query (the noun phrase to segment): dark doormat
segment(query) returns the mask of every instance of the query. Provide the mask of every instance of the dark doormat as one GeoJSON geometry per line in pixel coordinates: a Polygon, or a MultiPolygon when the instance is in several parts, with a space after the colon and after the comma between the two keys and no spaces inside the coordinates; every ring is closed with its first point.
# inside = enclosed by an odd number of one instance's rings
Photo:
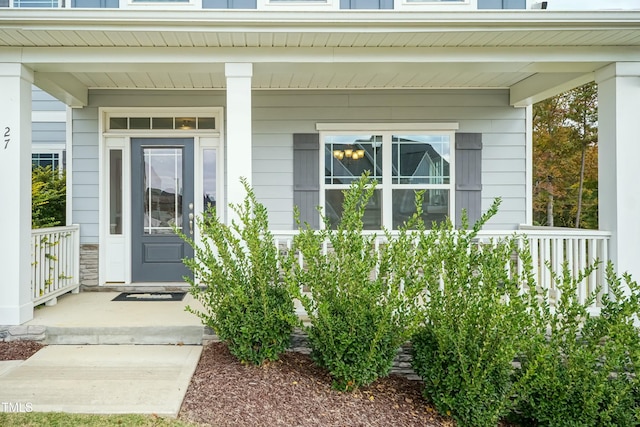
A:
{"type": "Polygon", "coordinates": [[[123,292],[111,300],[114,301],[182,301],[185,296],[186,292],[123,292]]]}

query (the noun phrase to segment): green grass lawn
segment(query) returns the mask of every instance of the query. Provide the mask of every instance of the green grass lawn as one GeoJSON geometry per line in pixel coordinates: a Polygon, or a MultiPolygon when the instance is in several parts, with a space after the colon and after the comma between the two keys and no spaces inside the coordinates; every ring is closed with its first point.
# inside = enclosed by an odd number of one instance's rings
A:
{"type": "Polygon", "coordinates": [[[198,425],[170,418],[165,418],[152,415],[101,415],[79,414],[71,414],[58,412],[46,413],[12,413],[0,412],[0,426],[7,427],[63,427],[78,426],[89,427],[102,426],[167,427],[194,427],[198,425]]]}

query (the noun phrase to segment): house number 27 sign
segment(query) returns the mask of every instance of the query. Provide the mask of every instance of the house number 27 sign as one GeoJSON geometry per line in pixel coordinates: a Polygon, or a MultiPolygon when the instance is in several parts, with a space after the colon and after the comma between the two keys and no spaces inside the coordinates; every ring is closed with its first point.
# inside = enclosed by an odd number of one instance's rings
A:
{"type": "Polygon", "coordinates": [[[4,149],[6,150],[10,142],[11,138],[10,139],[11,134],[10,131],[11,133],[10,127],[6,127],[5,126],[3,135],[4,139],[4,149]]]}

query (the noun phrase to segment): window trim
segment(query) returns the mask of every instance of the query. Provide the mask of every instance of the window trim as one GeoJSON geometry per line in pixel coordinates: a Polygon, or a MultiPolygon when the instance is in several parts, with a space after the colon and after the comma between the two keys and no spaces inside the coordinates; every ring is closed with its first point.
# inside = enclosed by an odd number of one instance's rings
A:
{"type": "Polygon", "coordinates": [[[310,11],[340,10],[340,0],[257,0],[257,10],[265,10],[310,11]]]}
{"type": "Polygon", "coordinates": [[[394,0],[394,10],[405,10],[428,11],[467,11],[471,10],[475,11],[478,10],[478,0],[443,1],[433,0],[419,0],[415,1],[403,0],[394,0]]]}
{"type": "Polygon", "coordinates": [[[18,4],[25,0],[20,1],[18,0],[9,0],[9,7],[19,9],[55,9],[64,8],[62,0],[54,0],[38,1],[38,3],[51,3],[48,5],[36,5],[38,6],[28,5],[26,6],[22,4],[18,4]]]}
{"type": "MultiPolygon", "coordinates": [[[[349,184],[325,184],[325,140],[328,135],[367,135],[371,134],[382,135],[383,141],[382,149],[383,169],[383,175],[382,184],[376,184],[382,192],[382,225],[389,230],[393,230],[393,217],[392,194],[394,189],[449,189],[449,217],[453,220],[452,216],[455,212],[455,179],[456,175],[455,164],[455,132],[459,127],[459,123],[400,123],[396,124],[382,123],[318,123],[315,128],[320,131],[319,162],[319,175],[320,185],[319,204],[324,212],[326,208],[326,189],[340,190],[349,188],[349,184]],[[447,134],[450,140],[449,184],[393,184],[392,175],[390,166],[392,161],[392,135],[404,134],[408,132],[424,134],[442,135],[447,134]]],[[[323,221],[320,221],[320,227],[324,228],[323,221]]]]}
{"type": "Polygon", "coordinates": [[[34,156],[48,155],[53,156],[50,160],[52,164],[52,169],[61,169],[63,165],[62,164],[62,151],[56,151],[38,150],[31,153],[31,157],[32,169],[34,166],[34,160],[38,160],[38,167],[42,166],[39,161],[42,160],[47,160],[45,159],[34,159],[34,156]]]}
{"type": "Polygon", "coordinates": [[[185,109],[177,109],[169,111],[164,107],[150,108],[133,107],[125,110],[108,108],[103,109],[104,115],[102,129],[105,134],[114,135],[135,135],[139,134],[146,135],[160,135],[169,134],[178,136],[188,134],[209,135],[220,136],[222,125],[222,112],[217,108],[210,108],[206,107],[185,109]],[[182,117],[197,118],[214,118],[215,122],[215,129],[196,129],[192,128],[182,129],[176,127],[165,129],[110,129],[110,120],[112,118],[177,118],[184,118],[182,117]]]}
{"type": "Polygon", "coordinates": [[[202,10],[202,0],[174,1],[168,1],[164,2],[160,1],[151,1],[119,0],[119,9],[131,9],[154,10],[165,10],[169,9],[174,10],[178,9],[193,10],[202,10]]]}
{"type": "Polygon", "coordinates": [[[33,156],[37,154],[56,154],[58,157],[58,170],[62,171],[66,169],[64,153],[66,150],[63,143],[51,143],[49,144],[32,144],[31,156],[32,166],[33,164],[33,156]]]}

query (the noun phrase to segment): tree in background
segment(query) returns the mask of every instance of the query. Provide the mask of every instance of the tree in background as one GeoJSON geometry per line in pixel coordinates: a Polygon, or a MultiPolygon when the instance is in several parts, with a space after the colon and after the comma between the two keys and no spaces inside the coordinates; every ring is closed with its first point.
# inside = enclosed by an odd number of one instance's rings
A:
{"type": "Polygon", "coordinates": [[[598,174],[597,165],[597,85],[591,83],[533,105],[533,135],[534,171],[533,196],[534,222],[539,225],[567,227],[598,228],[597,203],[598,174]]]}
{"type": "Polygon", "coordinates": [[[37,228],[50,227],[60,225],[65,225],[66,211],[66,182],[65,173],[47,166],[48,167],[37,167],[32,170],[32,228],[37,228]]]}

